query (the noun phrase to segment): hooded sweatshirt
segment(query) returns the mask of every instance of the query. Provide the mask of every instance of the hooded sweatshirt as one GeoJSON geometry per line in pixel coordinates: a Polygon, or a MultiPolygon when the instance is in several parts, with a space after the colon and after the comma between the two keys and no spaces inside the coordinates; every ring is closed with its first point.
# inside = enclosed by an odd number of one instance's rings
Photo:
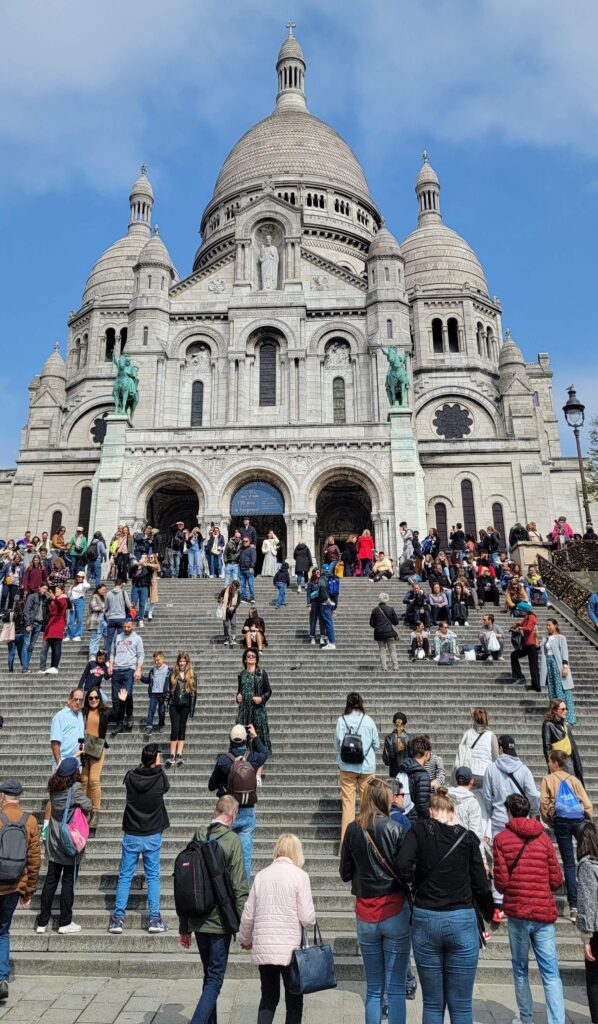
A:
{"type": "Polygon", "coordinates": [[[539,795],[531,772],[518,757],[505,754],[501,754],[494,763],[490,765],[485,775],[482,790],[482,798],[487,817],[491,818],[493,836],[505,828],[507,821],[507,813],[504,803],[506,797],[514,793],[523,792],[530,802],[530,815],[537,815],[539,811],[539,795]],[[514,779],[508,776],[513,775],[514,779]]]}
{"type": "Polygon", "coordinates": [[[170,788],[170,783],[161,766],[157,767],[147,767],[140,765],[126,773],[124,780],[127,798],[122,823],[123,830],[126,834],[145,836],[163,832],[170,825],[164,802],[164,796],[170,788]]]}
{"type": "Polygon", "coordinates": [[[484,829],[482,825],[481,811],[477,800],[470,789],[467,787],[457,785],[448,789],[448,796],[452,801],[454,805],[456,815],[460,823],[467,829],[475,833],[482,842],[484,835],[484,829]]]}

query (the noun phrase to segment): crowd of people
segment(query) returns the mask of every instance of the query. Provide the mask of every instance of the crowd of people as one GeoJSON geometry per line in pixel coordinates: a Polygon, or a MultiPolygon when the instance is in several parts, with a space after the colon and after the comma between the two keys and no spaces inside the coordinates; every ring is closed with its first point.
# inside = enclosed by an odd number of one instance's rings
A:
{"type": "MultiPolygon", "coordinates": [[[[473,986],[481,947],[506,923],[520,1022],[531,1023],[533,1006],[528,978],[529,947],[535,954],[545,990],[549,1024],[565,1020],[556,944],[556,891],[564,884],[570,919],[581,933],[592,1022],[598,1021],[598,838],[574,732],[576,717],[568,645],[556,618],[548,618],[543,636],[533,608],[547,604],[549,594],[534,564],[523,573],[492,526],[473,539],[456,523],[446,553],[433,527],[423,540],[402,522],[403,550],[396,568],[367,530],[340,544],[327,537],[318,563],[302,539],[293,552],[294,586],[307,604],[306,639],[328,652],[336,649],[335,626],[343,577],[360,576],[375,582],[398,576],[410,582],[400,614],[383,590],[369,618],[383,671],[398,671],[401,658],[450,665],[457,661],[503,661],[510,636],[510,683],[525,682],[520,663],[527,662],[532,690],[546,689],[549,702],[539,737],[547,768],[539,784],[518,755],[515,737],[492,731],[486,709],[476,708],[448,769],[427,734],[410,732],[406,713],[397,711],[383,743],[359,693],[349,693],[334,734],[341,802],[340,874],[355,896],[356,934],[366,973],[365,1024],[405,1024],[405,1000],[414,997],[417,985],[412,956],[422,990],[425,1021],[442,1021],[446,1007],[454,1023],[471,1020],[473,986]],[[482,607],[485,613],[477,636],[467,634],[470,611],[482,607]],[[377,777],[377,753],[381,748],[389,779],[377,777]],[[549,837],[552,831],[561,857],[562,872],[549,837]]],[[[205,576],[220,581],[215,597],[225,645],[242,651],[236,694],[231,688],[232,725],[206,785],[218,798],[210,823],[198,829],[189,847],[217,896],[212,906],[182,901],[175,889],[181,946],[188,949],[194,934],[204,970],[203,990],[191,1024],[213,1023],[233,935],[259,968],[261,989],[258,1024],[273,1022],[283,983],[288,1024],[301,1022],[304,1000],[293,979],[292,962],[304,930],[317,921],[300,839],[286,832],[276,841],[272,864],[251,878],[259,798],[272,748],[267,707],[273,690],[262,660],[268,652],[267,626],[254,601],[258,533],[247,519],[227,540],[214,522],[205,537],[178,520],[163,547],[157,530],[119,527],[108,544],[98,532],[88,541],[83,530],[25,538],[0,550],[0,597],[10,673],[18,661],[26,674],[39,638],[40,672],[57,674],[64,642],[82,643],[86,630],[89,656],[78,685],[53,717],[49,736],[53,765],[42,827],[19,804],[23,786],[14,778],[0,785],[0,1001],[8,996],[9,929],[18,902],[30,907],[41,869],[41,842],[45,845],[46,873],[35,925],[40,934],[47,930],[60,883],[59,933],[81,932],[73,916],[77,874],[100,821],[102,773],[110,741],[134,727],[134,693],[147,692],[140,764],[126,772],[120,873],[107,931],[123,933],[130,888],[140,856],[147,881],[148,933],[168,931],[161,909],[160,867],[171,772],[183,768],[187,726],[195,712],[200,674],[185,649],[169,661],[163,649],[154,650],[149,667],[141,632],[157,611],[159,579],[164,576],[205,576]],[[16,823],[22,834],[19,874],[7,880],[2,871],[7,826],[16,823]],[[152,737],[167,726],[171,728],[167,757],[152,737]],[[248,607],[237,632],[237,614],[243,601],[248,607]]],[[[277,538],[271,530],[261,544],[262,574],[273,578],[275,610],[285,606],[292,579],[277,538]]],[[[563,516],[555,522],[554,547],[570,540],[563,516]]],[[[543,539],[527,524],[527,541],[543,539]]],[[[510,546],[525,538],[511,531],[510,546]]]]}

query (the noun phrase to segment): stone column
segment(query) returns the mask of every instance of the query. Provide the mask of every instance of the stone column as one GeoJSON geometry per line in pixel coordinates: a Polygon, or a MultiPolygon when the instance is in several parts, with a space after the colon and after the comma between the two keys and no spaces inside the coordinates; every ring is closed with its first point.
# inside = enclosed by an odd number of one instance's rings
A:
{"type": "Polygon", "coordinates": [[[229,355],[228,359],[227,368],[228,377],[227,382],[227,397],[226,420],[226,424],[233,424],[236,419],[236,383],[235,360],[234,356],[229,355]]]}
{"type": "Polygon", "coordinates": [[[315,524],[317,518],[315,514],[306,514],[303,519],[303,536],[306,544],[311,552],[312,558],[315,562],[319,564],[319,554],[315,548],[315,524]]]}
{"type": "Polygon", "coordinates": [[[398,559],[402,548],[402,541],[397,532],[397,524],[404,519],[411,527],[417,528],[426,523],[426,513],[424,483],[424,475],[419,459],[416,440],[413,426],[411,409],[394,407],[389,412],[391,443],[391,456],[395,517],[395,536],[392,543],[398,559]]]}
{"type": "Polygon", "coordinates": [[[106,417],[106,434],[102,447],[100,464],[94,476],[92,501],[90,533],[100,530],[105,538],[110,538],[119,519],[121,506],[121,486],[125,461],[125,448],[126,432],[130,425],[126,415],[111,413],[106,417]]]}

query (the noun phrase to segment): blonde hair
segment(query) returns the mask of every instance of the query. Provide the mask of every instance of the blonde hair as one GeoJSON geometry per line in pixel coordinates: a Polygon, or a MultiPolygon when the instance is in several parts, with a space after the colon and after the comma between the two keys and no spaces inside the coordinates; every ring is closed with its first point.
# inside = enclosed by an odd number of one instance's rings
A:
{"type": "Polygon", "coordinates": [[[450,813],[454,813],[454,804],[447,794],[448,792],[447,788],[439,787],[434,795],[431,797],[429,807],[431,811],[442,811],[450,813]]]}
{"type": "Polygon", "coordinates": [[[284,857],[290,858],[297,867],[303,868],[305,861],[301,841],[297,836],[291,833],[283,833],[278,838],[275,845],[273,853],[273,858],[284,857]]]}
{"type": "Polygon", "coordinates": [[[237,812],[239,808],[239,803],[231,794],[225,794],[224,796],[220,797],[216,804],[214,809],[216,816],[224,815],[231,816],[237,812]]]}
{"type": "Polygon", "coordinates": [[[362,791],[360,813],[357,820],[361,828],[367,829],[371,826],[376,815],[380,814],[388,816],[392,799],[392,793],[390,787],[381,779],[374,777],[368,779],[362,791]]]}
{"type": "Polygon", "coordinates": [[[170,683],[171,690],[174,690],[179,673],[179,660],[182,658],[186,659],[187,665],[184,673],[185,683],[185,693],[190,694],[196,690],[196,681],[194,672],[189,654],[185,651],[179,651],[174,668],[171,672],[170,683]]]}

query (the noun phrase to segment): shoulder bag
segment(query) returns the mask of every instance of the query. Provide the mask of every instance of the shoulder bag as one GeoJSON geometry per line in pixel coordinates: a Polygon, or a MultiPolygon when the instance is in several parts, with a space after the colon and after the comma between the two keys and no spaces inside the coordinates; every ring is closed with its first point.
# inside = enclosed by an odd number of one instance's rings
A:
{"type": "Polygon", "coordinates": [[[106,743],[105,739],[98,736],[94,736],[88,733],[85,733],[83,751],[84,755],[98,760],[102,755],[106,743]]]}
{"type": "Polygon", "coordinates": [[[0,643],[10,643],[15,641],[15,625],[12,611],[9,615],[9,620],[4,623],[0,632],[0,643]]]}
{"type": "Polygon", "coordinates": [[[307,945],[306,930],[302,928],[301,946],[293,952],[289,967],[289,992],[294,995],[303,995],[335,988],[337,983],[332,947],[328,944],[323,944],[318,922],[314,926],[314,938],[312,947],[307,945]]]}

